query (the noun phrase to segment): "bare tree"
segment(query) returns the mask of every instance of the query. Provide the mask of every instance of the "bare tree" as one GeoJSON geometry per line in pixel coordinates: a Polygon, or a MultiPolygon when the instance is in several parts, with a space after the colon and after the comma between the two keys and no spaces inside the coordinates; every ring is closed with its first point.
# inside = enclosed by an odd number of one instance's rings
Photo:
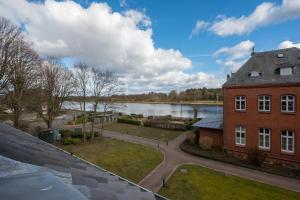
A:
{"type": "Polygon", "coordinates": [[[1,17],[0,18],[0,92],[3,92],[3,89],[7,86],[8,78],[12,71],[13,60],[14,60],[17,53],[19,49],[18,50],[19,45],[19,41],[23,39],[22,36],[20,29],[9,20],[5,18],[1,17]]]}
{"type": "Polygon", "coordinates": [[[78,87],[82,97],[83,97],[83,113],[84,117],[82,131],[83,131],[83,135],[84,143],[86,140],[86,97],[88,93],[88,89],[89,77],[90,68],[87,64],[80,62],[76,64],[75,64],[74,68],[76,69],[75,75],[76,79],[76,87],[78,87]]]}
{"type": "Polygon", "coordinates": [[[93,101],[93,105],[92,124],[92,141],[94,138],[94,130],[95,118],[100,101],[100,99],[102,96],[102,94],[107,84],[107,80],[109,79],[110,75],[110,73],[108,72],[103,72],[100,70],[96,68],[92,68],[91,71],[91,83],[90,81],[91,86],[90,87],[92,91],[93,101]]]}
{"type": "Polygon", "coordinates": [[[6,89],[7,93],[7,103],[8,107],[12,109],[14,117],[14,123],[15,127],[19,127],[19,123],[21,114],[25,106],[24,97],[24,92],[31,89],[35,87],[34,85],[37,75],[37,71],[39,64],[39,57],[35,51],[31,48],[29,44],[25,42],[22,38],[18,38],[20,39],[15,43],[17,49],[14,53],[13,57],[11,60],[11,72],[8,77],[6,89]]]}
{"type": "Polygon", "coordinates": [[[116,109],[115,100],[113,97],[114,95],[119,94],[122,90],[122,83],[120,82],[118,77],[116,76],[111,72],[106,72],[105,84],[105,88],[104,89],[101,103],[103,108],[103,117],[101,123],[101,131],[100,136],[103,136],[104,120],[108,111],[113,111],[116,109]]]}
{"type": "Polygon", "coordinates": [[[57,59],[53,58],[49,58],[42,63],[40,73],[40,82],[39,80],[40,88],[40,94],[39,103],[37,107],[37,111],[40,116],[45,122],[50,129],[54,120],[56,116],[60,114],[63,104],[68,96],[70,96],[73,91],[74,82],[73,79],[73,74],[69,70],[65,68],[59,63],[57,59]],[[45,107],[45,110],[42,108],[45,107]]]}

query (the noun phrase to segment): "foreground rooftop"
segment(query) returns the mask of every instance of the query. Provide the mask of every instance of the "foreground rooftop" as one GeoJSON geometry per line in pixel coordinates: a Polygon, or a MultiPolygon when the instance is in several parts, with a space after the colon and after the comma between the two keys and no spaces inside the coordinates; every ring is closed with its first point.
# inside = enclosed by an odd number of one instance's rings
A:
{"type": "Polygon", "coordinates": [[[127,199],[160,200],[164,198],[150,191],[135,184],[112,173],[76,157],[56,147],[17,129],[4,124],[0,124],[0,195],[6,199],[29,199],[33,200],[42,199],[54,199],[58,200],[63,199],[90,199],[123,200],[127,199]]]}

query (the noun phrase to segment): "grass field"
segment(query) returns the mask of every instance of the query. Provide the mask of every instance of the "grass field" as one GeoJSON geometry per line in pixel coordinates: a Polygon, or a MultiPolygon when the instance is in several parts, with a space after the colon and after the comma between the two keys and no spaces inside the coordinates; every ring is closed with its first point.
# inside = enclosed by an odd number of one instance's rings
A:
{"type": "Polygon", "coordinates": [[[158,165],[163,159],[163,155],[158,150],[147,147],[140,145],[112,139],[103,138],[103,139],[92,142],[83,143],[76,145],[58,145],[59,147],[99,166],[136,183],[137,183],[158,165]]]}
{"type": "Polygon", "coordinates": [[[284,200],[293,200],[300,199],[300,193],[298,193],[279,188],[234,176],[228,175],[198,166],[186,164],[179,167],[167,183],[167,188],[162,188],[159,193],[173,200],[210,200],[214,199],[223,200],[256,200],[261,199],[284,200]],[[179,169],[187,169],[187,173],[182,173],[179,169]]]}
{"type": "Polygon", "coordinates": [[[119,122],[114,122],[105,125],[104,129],[132,135],[136,135],[137,136],[142,137],[159,140],[165,141],[166,140],[171,140],[183,133],[182,131],[178,131],[163,129],[158,128],[146,127],[128,124],[118,123],[119,122]]]}

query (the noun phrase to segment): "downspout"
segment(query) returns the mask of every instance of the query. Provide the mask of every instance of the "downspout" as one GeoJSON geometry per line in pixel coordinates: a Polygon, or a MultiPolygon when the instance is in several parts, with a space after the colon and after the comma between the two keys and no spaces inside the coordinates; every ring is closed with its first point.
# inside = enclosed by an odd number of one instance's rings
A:
{"type": "Polygon", "coordinates": [[[227,107],[226,102],[226,89],[223,85],[223,132],[222,130],[223,134],[222,132],[223,138],[223,149],[226,153],[227,149],[227,138],[226,123],[226,105],[227,107]]]}

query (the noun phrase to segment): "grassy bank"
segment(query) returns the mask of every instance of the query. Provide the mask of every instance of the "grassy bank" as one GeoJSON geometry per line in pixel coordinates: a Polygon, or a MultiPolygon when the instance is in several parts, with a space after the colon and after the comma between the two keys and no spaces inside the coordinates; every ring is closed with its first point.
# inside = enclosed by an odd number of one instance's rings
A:
{"type": "Polygon", "coordinates": [[[83,143],[75,145],[57,145],[61,148],[76,155],[97,165],[103,168],[113,172],[133,182],[137,183],[157,166],[163,159],[163,155],[157,150],[152,148],[117,140],[104,138],[103,139],[92,142],[83,143]]]}
{"type": "Polygon", "coordinates": [[[105,125],[104,129],[112,131],[114,131],[126,134],[133,135],[141,137],[159,140],[163,141],[168,140],[172,140],[184,132],[180,131],[177,131],[165,129],[156,128],[139,126],[135,125],[119,123],[118,122],[114,122],[105,125]]]}
{"type": "Polygon", "coordinates": [[[243,200],[266,199],[278,200],[287,199],[293,200],[300,199],[300,193],[294,192],[276,187],[245,179],[211,170],[203,167],[187,164],[179,167],[167,183],[167,187],[160,190],[159,193],[173,200],[210,200],[212,199],[225,200],[229,199],[234,200],[238,200],[243,199],[243,200]],[[186,169],[185,173],[181,172],[181,169],[186,169]]]}

